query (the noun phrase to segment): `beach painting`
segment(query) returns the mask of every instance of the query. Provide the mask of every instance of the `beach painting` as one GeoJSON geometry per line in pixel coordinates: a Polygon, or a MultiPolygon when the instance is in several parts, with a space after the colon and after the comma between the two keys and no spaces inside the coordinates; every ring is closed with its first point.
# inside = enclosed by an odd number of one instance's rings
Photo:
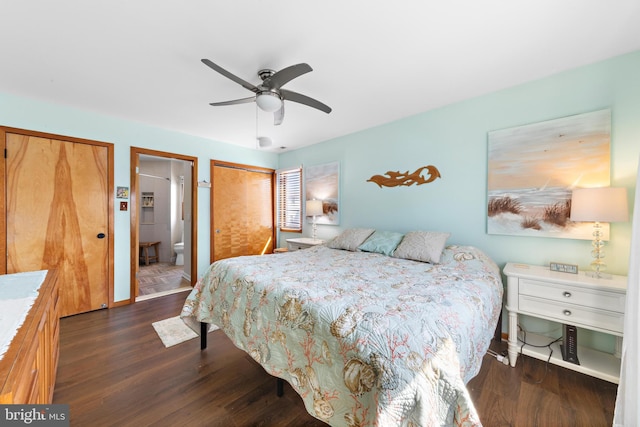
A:
{"type": "MultiPolygon", "coordinates": [[[[339,176],[340,168],[339,162],[330,163],[313,166],[308,166],[304,168],[305,178],[305,190],[306,200],[321,200],[323,204],[323,215],[316,217],[316,224],[339,225],[339,176]]],[[[307,217],[308,223],[312,222],[312,217],[307,217]]]]}
{"type": "MultiPolygon", "coordinates": [[[[488,132],[487,234],[567,238],[592,240],[593,223],[575,222],[570,221],[571,196],[573,188],[601,187],[610,185],[610,151],[611,113],[609,109],[596,111],[522,126],[488,132]]],[[[609,224],[602,224],[606,241],[609,237],[609,224]]]]}

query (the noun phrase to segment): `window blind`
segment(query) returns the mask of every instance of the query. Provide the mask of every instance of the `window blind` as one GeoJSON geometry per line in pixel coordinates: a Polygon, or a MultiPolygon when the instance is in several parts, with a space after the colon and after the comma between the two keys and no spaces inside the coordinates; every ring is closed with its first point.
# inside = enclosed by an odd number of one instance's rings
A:
{"type": "Polygon", "coordinates": [[[283,170],[277,172],[278,191],[278,224],[280,231],[291,232],[298,232],[302,231],[302,181],[302,170],[300,166],[296,168],[283,170]]]}

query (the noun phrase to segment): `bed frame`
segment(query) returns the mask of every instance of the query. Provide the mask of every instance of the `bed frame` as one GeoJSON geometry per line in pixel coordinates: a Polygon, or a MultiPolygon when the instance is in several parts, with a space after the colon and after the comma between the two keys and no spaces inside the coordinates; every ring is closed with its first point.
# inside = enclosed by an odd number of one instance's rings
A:
{"type": "MultiPolygon", "coordinates": [[[[201,350],[205,350],[207,347],[207,335],[209,327],[209,324],[205,322],[200,322],[200,344],[201,350]]],[[[280,378],[276,377],[276,392],[278,397],[282,397],[284,392],[284,380],[280,378]]]]}

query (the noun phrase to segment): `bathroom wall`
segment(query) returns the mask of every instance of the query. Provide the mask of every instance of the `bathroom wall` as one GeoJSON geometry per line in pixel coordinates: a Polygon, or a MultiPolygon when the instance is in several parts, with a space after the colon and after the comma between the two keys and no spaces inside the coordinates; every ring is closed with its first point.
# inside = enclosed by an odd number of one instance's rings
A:
{"type": "MultiPolygon", "coordinates": [[[[182,161],[170,160],[171,170],[171,195],[170,199],[171,229],[171,246],[169,247],[173,248],[175,243],[183,242],[184,224],[182,205],[183,183],[184,178],[183,163],[182,161]]],[[[172,261],[175,260],[176,253],[172,250],[172,261]]]]}
{"type": "Polygon", "coordinates": [[[171,262],[173,254],[173,246],[171,242],[171,187],[170,183],[171,171],[171,163],[165,160],[154,161],[141,159],[139,172],[140,198],[146,193],[152,192],[154,197],[154,207],[145,207],[141,200],[139,216],[140,220],[139,231],[139,238],[140,242],[160,241],[159,249],[159,262],[171,262]]]}
{"type": "Polygon", "coordinates": [[[192,186],[191,188],[193,169],[190,164],[185,164],[183,164],[183,172],[185,184],[184,191],[184,256],[184,269],[183,276],[187,281],[191,281],[191,272],[190,267],[192,263],[196,261],[191,251],[192,245],[192,237],[191,230],[197,226],[194,223],[191,208],[193,204],[192,201],[192,186]]]}
{"type": "Polygon", "coordinates": [[[179,160],[171,160],[171,166],[172,182],[171,187],[172,191],[171,198],[171,253],[172,257],[171,262],[175,261],[176,255],[173,249],[174,244],[180,242],[184,242],[184,250],[183,254],[184,260],[183,277],[190,282],[191,274],[191,262],[192,258],[191,249],[191,235],[190,231],[193,225],[192,221],[191,202],[191,190],[192,166],[190,162],[179,160]],[[182,184],[185,186],[181,189],[182,184]]]}

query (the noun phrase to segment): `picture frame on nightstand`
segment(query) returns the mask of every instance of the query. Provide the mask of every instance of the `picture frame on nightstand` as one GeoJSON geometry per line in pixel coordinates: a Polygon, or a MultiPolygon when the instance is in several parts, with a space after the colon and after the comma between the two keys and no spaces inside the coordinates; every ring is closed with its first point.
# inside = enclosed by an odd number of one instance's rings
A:
{"type": "Polygon", "coordinates": [[[550,266],[549,267],[551,271],[561,272],[565,273],[578,274],[578,265],[561,263],[555,262],[550,262],[550,266]]]}

